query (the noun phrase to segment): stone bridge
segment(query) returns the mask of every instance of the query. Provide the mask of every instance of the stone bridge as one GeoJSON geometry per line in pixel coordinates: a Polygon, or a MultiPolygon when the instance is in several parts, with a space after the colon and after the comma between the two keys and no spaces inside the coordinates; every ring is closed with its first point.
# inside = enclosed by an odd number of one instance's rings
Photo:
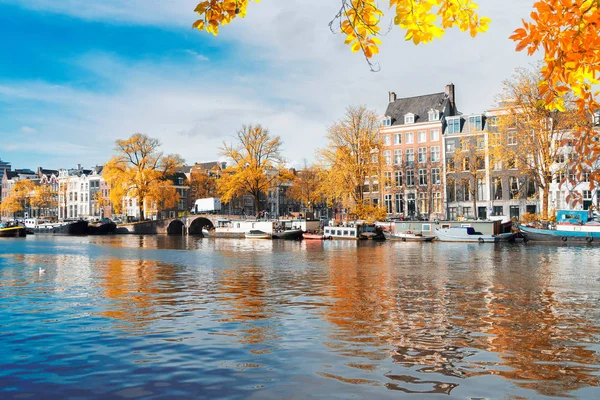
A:
{"type": "Polygon", "coordinates": [[[159,220],[147,221],[118,225],[117,229],[117,233],[128,234],[158,234],[181,235],[202,235],[202,229],[212,230],[215,227],[217,219],[228,219],[232,217],[227,215],[203,214],[189,215],[185,217],[178,217],[159,220]]]}

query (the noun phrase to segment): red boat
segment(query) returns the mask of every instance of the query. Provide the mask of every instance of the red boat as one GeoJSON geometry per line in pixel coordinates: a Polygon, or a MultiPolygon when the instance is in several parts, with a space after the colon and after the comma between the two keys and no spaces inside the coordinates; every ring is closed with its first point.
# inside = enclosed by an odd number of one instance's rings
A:
{"type": "Polygon", "coordinates": [[[331,236],[326,236],[322,234],[312,233],[303,233],[302,236],[304,239],[309,240],[327,240],[332,239],[331,236]]]}

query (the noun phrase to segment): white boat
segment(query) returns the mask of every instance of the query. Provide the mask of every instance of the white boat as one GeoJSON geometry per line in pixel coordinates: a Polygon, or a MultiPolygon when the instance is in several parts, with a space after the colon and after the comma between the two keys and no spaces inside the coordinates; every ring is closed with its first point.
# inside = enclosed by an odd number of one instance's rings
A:
{"type": "Polygon", "coordinates": [[[270,239],[271,237],[269,234],[259,230],[249,230],[251,231],[245,233],[245,238],[250,239],[270,239]]]}
{"type": "Polygon", "coordinates": [[[435,230],[437,240],[448,242],[468,242],[493,243],[503,241],[508,241],[514,239],[515,234],[511,233],[506,233],[495,235],[485,235],[475,231],[475,229],[471,227],[452,227],[448,228],[439,228],[435,230]]]}
{"type": "Polygon", "coordinates": [[[408,233],[391,233],[384,230],[384,235],[387,240],[411,241],[416,241],[423,242],[432,241],[436,236],[425,236],[420,234],[408,233]]]}

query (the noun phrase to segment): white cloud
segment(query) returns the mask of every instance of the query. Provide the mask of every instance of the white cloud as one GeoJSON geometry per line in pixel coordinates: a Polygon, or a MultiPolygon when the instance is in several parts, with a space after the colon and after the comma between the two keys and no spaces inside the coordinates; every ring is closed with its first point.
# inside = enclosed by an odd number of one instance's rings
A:
{"type": "MultiPolygon", "coordinates": [[[[73,62],[95,74],[99,82],[109,82],[113,90],[100,93],[74,86],[37,81],[0,83],[0,100],[47,105],[39,114],[33,107],[22,118],[47,136],[70,139],[73,143],[97,149],[88,157],[93,164],[105,161],[112,151],[112,141],[139,131],[161,139],[167,152],[180,152],[188,162],[216,159],[219,145],[245,123],[261,123],[284,138],[286,156],[291,160],[312,159],[316,148],[324,145],[327,126],[343,116],[345,106],[363,104],[382,113],[387,105],[387,91],[394,91],[401,97],[442,91],[447,83],[455,83],[459,109],[465,113],[480,112],[492,105],[494,96],[515,67],[533,62],[526,55],[514,53],[514,44],[507,38],[531,9],[533,1],[511,0],[504,1],[480,0],[481,13],[493,17],[490,31],[472,40],[467,33],[450,31],[443,40],[424,46],[415,46],[403,40],[402,33],[396,27],[385,37],[378,60],[382,69],[377,73],[371,73],[360,55],[351,53],[340,35],[331,34],[328,24],[339,4],[337,0],[266,0],[250,6],[247,17],[223,28],[217,37],[188,29],[194,18],[194,0],[142,1],[32,0],[22,5],[32,9],[62,13],[88,20],[101,20],[113,23],[159,25],[188,32],[211,45],[236,43],[236,61],[226,65],[211,56],[211,62],[203,62],[207,57],[192,49],[182,50],[191,56],[188,64],[176,64],[160,53],[155,56],[163,61],[126,62],[113,55],[97,53],[84,55],[73,62]]],[[[74,153],[71,163],[79,161],[74,153]]]]}
{"type": "Polygon", "coordinates": [[[37,129],[27,126],[23,126],[20,128],[20,132],[24,134],[34,134],[38,132],[37,129]]]}

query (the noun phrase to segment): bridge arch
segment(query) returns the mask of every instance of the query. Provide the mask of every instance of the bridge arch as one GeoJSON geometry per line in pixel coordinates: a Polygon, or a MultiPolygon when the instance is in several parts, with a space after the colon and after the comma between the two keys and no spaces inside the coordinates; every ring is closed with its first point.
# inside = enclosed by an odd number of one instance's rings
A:
{"type": "Polygon", "coordinates": [[[190,224],[188,228],[188,234],[191,235],[202,235],[202,231],[204,227],[209,230],[215,229],[213,223],[210,219],[202,217],[198,217],[193,220],[190,224]]]}
{"type": "Polygon", "coordinates": [[[181,220],[177,219],[171,221],[168,226],[167,229],[167,234],[172,235],[183,235],[184,231],[184,224],[181,220]]]}

